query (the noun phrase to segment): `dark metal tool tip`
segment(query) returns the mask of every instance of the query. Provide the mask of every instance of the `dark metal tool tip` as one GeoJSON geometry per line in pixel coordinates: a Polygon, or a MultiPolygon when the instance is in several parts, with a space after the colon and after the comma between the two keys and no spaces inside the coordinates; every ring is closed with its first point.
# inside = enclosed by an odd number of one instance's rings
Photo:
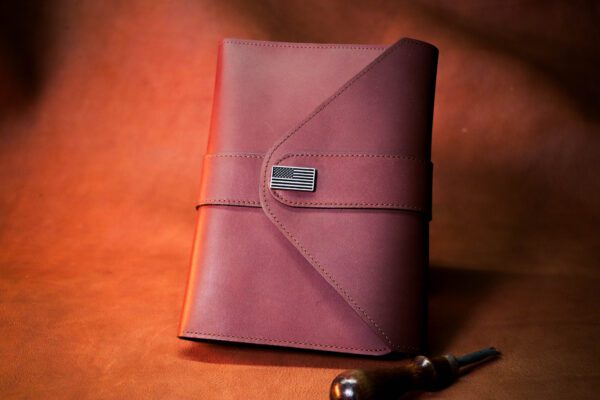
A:
{"type": "Polygon", "coordinates": [[[494,347],[488,347],[490,348],[485,348],[475,352],[469,353],[461,356],[455,357],[459,367],[465,366],[479,362],[491,357],[496,357],[502,354],[494,347]]]}

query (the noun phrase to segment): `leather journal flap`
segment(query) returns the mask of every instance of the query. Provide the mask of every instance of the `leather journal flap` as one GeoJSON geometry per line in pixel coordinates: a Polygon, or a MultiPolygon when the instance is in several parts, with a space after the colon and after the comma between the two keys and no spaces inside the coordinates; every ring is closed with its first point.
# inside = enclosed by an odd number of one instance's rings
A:
{"type": "Polygon", "coordinates": [[[427,225],[421,213],[429,213],[431,125],[438,49],[426,43],[410,39],[402,39],[384,51],[278,140],[268,151],[263,160],[259,185],[260,202],[265,214],[306,259],[380,338],[384,345],[395,351],[414,353],[421,348],[425,323],[424,294],[425,272],[421,262],[427,253],[427,225]],[[317,168],[316,190],[312,192],[296,192],[270,189],[270,177],[274,165],[293,165],[317,168]],[[356,157],[338,154],[369,154],[356,157]],[[398,213],[396,209],[416,211],[398,213]]]}

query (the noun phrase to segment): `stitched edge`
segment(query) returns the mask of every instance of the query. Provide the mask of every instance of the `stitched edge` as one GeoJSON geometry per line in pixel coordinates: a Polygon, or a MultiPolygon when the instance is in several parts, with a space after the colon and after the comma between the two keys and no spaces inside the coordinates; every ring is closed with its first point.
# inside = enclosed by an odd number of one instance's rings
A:
{"type": "Polygon", "coordinates": [[[241,153],[243,152],[238,153],[230,152],[232,153],[224,152],[222,153],[208,153],[203,156],[207,158],[222,157],[232,157],[253,158],[264,158],[264,154],[252,153],[241,153]]]}
{"type": "MultiPolygon", "coordinates": [[[[396,45],[389,46],[385,45],[367,45],[345,44],[330,44],[308,43],[280,42],[240,39],[223,39],[221,44],[246,45],[264,47],[302,48],[324,49],[357,50],[376,50],[383,51],[396,45]]],[[[410,44],[434,49],[437,51],[436,47],[428,43],[411,38],[405,37],[400,39],[397,43],[410,44]]]]}
{"type": "MultiPolygon", "coordinates": [[[[342,296],[359,311],[363,314],[386,340],[391,347],[400,350],[417,351],[418,349],[412,346],[401,346],[394,344],[385,332],[354,300],[321,265],[302,245],[285,227],[274,214],[269,206],[266,190],[267,168],[264,169],[263,176],[263,188],[262,192],[265,211],[269,214],[276,223],[301,250],[306,256],[310,258],[313,262],[330,281],[342,296]]],[[[372,63],[356,75],[334,94],[316,109],[295,128],[278,142],[269,153],[268,158],[264,161],[268,167],[274,152],[287,140],[301,129],[356,82],[377,65],[398,49],[404,44],[422,45],[427,46],[423,43],[414,41],[409,39],[402,39],[382,54],[372,63]]]]}
{"type": "Polygon", "coordinates": [[[353,50],[375,50],[384,51],[387,46],[383,45],[378,46],[376,45],[355,45],[351,44],[347,45],[341,44],[331,44],[303,43],[281,42],[257,41],[233,39],[226,39],[222,41],[223,44],[244,45],[262,47],[292,48],[317,49],[353,50]]]}
{"type": "Polygon", "coordinates": [[[326,208],[333,208],[336,206],[351,208],[371,207],[372,208],[392,208],[399,211],[406,209],[407,210],[422,212],[426,211],[422,208],[404,204],[390,203],[349,203],[327,202],[319,202],[297,201],[289,200],[283,197],[277,193],[273,192],[274,197],[278,198],[281,202],[286,204],[293,205],[303,205],[330,206],[326,208]]]}
{"type": "Polygon", "coordinates": [[[370,352],[377,352],[388,351],[391,349],[385,348],[378,348],[372,349],[353,347],[349,347],[332,345],[328,345],[305,342],[284,340],[278,339],[263,338],[257,337],[249,337],[230,335],[208,333],[204,332],[190,331],[184,331],[184,333],[199,336],[197,335],[210,336],[219,338],[240,339],[244,340],[263,341],[277,343],[292,344],[309,346],[325,348],[331,348],[345,350],[354,350],[370,352]]]}
{"type": "Polygon", "coordinates": [[[388,158],[403,159],[410,160],[423,163],[430,163],[430,161],[425,159],[419,158],[414,156],[395,154],[364,153],[328,153],[306,152],[300,153],[290,153],[283,156],[274,163],[280,162],[285,159],[293,157],[353,157],[360,158],[358,157],[377,158],[388,158]]]}
{"type": "Polygon", "coordinates": [[[253,206],[260,207],[260,202],[249,200],[224,199],[223,199],[204,199],[199,201],[195,208],[205,205],[234,205],[249,206],[253,206]]]}
{"type": "MultiPolygon", "coordinates": [[[[300,201],[289,200],[281,195],[276,189],[270,189],[272,194],[283,203],[290,205],[308,205],[331,206],[344,206],[357,208],[363,206],[374,207],[379,208],[392,207],[417,211],[426,213],[428,211],[424,208],[406,204],[394,203],[376,203],[356,202],[352,203],[344,202],[322,202],[300,201]]],[[[274,162],[274,166],[286,159],[296,157],[353,157],[382,158],[403,159],[423,163],[430,164],[431,162],[417,157],[404,155],[384,154],[360,153],[291,153],[284,156],[274,162]]]]}

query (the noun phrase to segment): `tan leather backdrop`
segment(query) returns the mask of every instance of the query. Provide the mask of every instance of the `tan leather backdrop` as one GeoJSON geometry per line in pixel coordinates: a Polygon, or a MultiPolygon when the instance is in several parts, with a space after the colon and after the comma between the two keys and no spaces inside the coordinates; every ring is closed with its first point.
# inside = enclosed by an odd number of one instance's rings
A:
{"type": "Polygon", "coordinates": [[[449,389],[423,398],[464,399],[595,399],[600,390],[599,299],[600,274],[599,149],[599,8],[596,2],[361,1],[32,1],[3,1],[0,13],[0,398],[71,398],[326,399],[331,380],[342,369],[386,364],[368,359],[298,351],[187,342],[175,338],[191,249],[202,154],[207,140],[218,39],[229,37],[285,41],[388,44],[405,35],[430,42],[440,49],[433,135],[434,190],[431,235],[430,345],[432,353],[460,353],[493,344],[504,352],[503,358],[470,373],[449,389]]]}

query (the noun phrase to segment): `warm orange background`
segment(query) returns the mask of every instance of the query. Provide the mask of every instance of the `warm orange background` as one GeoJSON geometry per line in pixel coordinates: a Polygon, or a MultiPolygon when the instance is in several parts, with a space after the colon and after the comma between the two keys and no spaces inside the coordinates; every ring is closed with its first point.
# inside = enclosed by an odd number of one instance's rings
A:
{"type": "Polygon", "coordinates": [[[194,202],[208,129],[218,38],[231,37],[287,41],[354,43],[391,43],[404,35],[428,41],[440,47],[440,58],[433,138],[434,182],[434,217],[431,227],[431,351],[459,353],[492,344],[504,351],[504,359],[478,369],[444,392],[421,396],[449,399],[594,399],[600,391],[600,298],[599,125],[600,15],[598,2],[382,1],[27,1],[13,0],[0,5],[0,398],[71,398],[326,399],[330,381],[341,369],[377,364],[365,359],[293,351],[184,342],[175,338],[187,272],[195,219],[194,202]]]}

